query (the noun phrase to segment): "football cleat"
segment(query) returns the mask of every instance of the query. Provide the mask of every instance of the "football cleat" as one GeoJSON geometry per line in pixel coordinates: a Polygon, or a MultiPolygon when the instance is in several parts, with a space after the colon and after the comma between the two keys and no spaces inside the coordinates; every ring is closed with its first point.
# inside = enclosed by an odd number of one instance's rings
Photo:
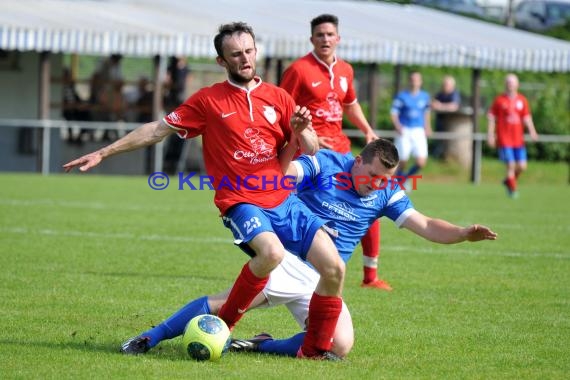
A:
{"type": "Polygon", "coordinates": [[[273,338],[270,334],[266,333],[261,333],[250,339],[232,339],[228,351],[231,352],[259,352],[259,347],[260,343],[269,340],[273,340],[273,338]]]}
{"type": "Polygon", "coordinates": [[[361,287],[366,288],[374,288],[381,289],[387,291],[392,291],[392,287],[385,281],[378,278],[370,282],[362,282],[361,287]]]}
{"type": "Polygon", "coordinates": [[[330,351],[326,351],[318,355],[309,357],[304,355],[301,348],[300,347],[298,351],[296,357],[299,358],[312,360],[316,360],[337,361],[343,361],[344,359],[334,353],[330,351]]]}
{"type": "Polygon", "coordinates": [[[505,186],[507,194],[511,199],[517,199],[518,197],[518,193],[517,191],[510,188],[507,182],[507,179],[506,179],[502,181],[502,184],[505,186]]]}
{"type": "Polygon", "coordinates": [[[137,336],[132,338],[131,338],[122,344],[120,351],[124,354],[133,355],[137,355],[147,353],[150,349],[150,338],[143,336],[137,336]]]}

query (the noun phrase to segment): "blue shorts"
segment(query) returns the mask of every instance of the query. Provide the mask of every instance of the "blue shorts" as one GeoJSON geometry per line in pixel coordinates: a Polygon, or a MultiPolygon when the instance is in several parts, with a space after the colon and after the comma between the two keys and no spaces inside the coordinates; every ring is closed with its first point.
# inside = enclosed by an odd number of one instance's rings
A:
{"type": "Polygon", "coordinates": [[[526,149],[523,145],[522,147],[512,148],[514,147],[503,147],[498,149],[499,157],[500,160],[506,163],[513,162],[527,162],[527,154],[526,149]]]}
{"type": "Polygon", "coordinates": [[[232,207],[223,218],[224,225],[232,231],[237,245],[249,255],[253,257],[255,253],[247,243],[262,232],[274,232],[287,250],[304,260],[311,245],[317,231],[326,222],[317,216],[295,195],[290,195],[284,202],[275,208],[265,209],[251,204],[241,203],[232,207]]]}

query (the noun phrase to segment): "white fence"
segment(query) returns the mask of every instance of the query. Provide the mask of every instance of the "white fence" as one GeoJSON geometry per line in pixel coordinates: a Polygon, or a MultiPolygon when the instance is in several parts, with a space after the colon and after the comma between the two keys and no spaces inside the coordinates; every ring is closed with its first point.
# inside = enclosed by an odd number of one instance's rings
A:
{"type": "MultiPolygon", "coordinates": [[[[0,119],[0,128],[32,128],[41,131],[41,149],[38,149],[39,161],[42,175],[48,175],[50,172],[49,166],[52,146],[51,140],[52,136],[51,130],[56,129],[60,129],[77,128],[89,130],[115,130],[119,132],[127,132],[136,128],[142,124],[138,123],[112,122],[88,122],[57,120],[17,119],[0,119]]],[[[473,182],[478,183],[480,179],[482,148],[483,142],[486,141],[486,133],[467,133],[445,132],[434,132],[430,139],[439,140],[457,141],[460,140],[471,140],[473,148],[472,153],[472,177],[473,182]]],[[[154,146],[155,151],[153,165],[153,171],[161,171],[163,166],[163,142],[154,146]]],[[[570,143],[570,135],[540,135],[538,142],[555,143],[570,143]]],[[[394,138],[396,135],[395,131],[377,130],[377,135],[387,138],[394,138]]],[[[345,130],[345,133],[352,138],[362,137],[360,130],[345,130]]],[[[530,141],[530,136],[525,136],[526,141],[530,141]]],[[[183,152],[188,151],[185,148],[183,152]]]]}

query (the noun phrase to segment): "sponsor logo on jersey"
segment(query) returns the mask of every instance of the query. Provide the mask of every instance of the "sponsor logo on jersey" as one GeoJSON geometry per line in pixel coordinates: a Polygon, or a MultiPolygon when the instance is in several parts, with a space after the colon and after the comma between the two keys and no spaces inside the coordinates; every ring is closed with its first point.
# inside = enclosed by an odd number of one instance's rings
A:
{"type": "Polygon", "coordinates": [[[226,113],[222,113],[221,115],[222,119],[224,119],[232,115],[237,113],[237,111],[233,111],[235,112],[226,113]]]}
{"type": "Polygon", "coordinates": [[[348,204],[344,202],[340,202],[330,203],[326,201],[322,201],[322,207],[328,210],[330,214],[334,216],[337,219],[352,221],[358,220],[358,216],[354,212],[353,208],[348,205],[348,204]]]}
{"type": "MultiPolygon", "coordinates": [[[[234,151],[233,157],[237,160],[248,159],[252,165],[265,162],[275,158],[276,156],[274,146],[266,142],[260,134],[260,131],[256,128],[247,128],[244,133],[244,138],[250,145],[252,149],[251,151],[239,150],[234,151]]],[[[272,106],[267,108],[273,108],[272,106]]]]}
{"type": "Polygon", "coordinates": [[[171,122],[175,124],[179,124],[181,121],[181,119],[179,115],[174,111],[167,116],[167,119],[171,121],[171,122]]]}

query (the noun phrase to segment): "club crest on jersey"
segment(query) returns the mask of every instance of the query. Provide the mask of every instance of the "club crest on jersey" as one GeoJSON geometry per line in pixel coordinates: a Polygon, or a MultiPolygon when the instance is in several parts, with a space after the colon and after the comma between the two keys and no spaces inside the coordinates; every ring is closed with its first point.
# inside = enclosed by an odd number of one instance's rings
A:
{"type": "Polygon", "coordinates": [[[377,199],[377,195],[376,194],[372,194],[364,198],[361,198],[360,200],[364,207],[371,208],[373,208],[375,204],[375,200],[377,199]]]}
{"type": "Polygon", "coordinates": [[[263,115],[264,113],[265,118],[272,124],[276,123],[277,117],[275,110],[273,106],[263,106],[264,110],[263,115]]]}
{"type": "Polygon", "coordinates": [[[345,92],[347,92],[348,88],[348,82],[346,77],[342,76],[341,75],[339,81],[341,89],[345,92]]]}

